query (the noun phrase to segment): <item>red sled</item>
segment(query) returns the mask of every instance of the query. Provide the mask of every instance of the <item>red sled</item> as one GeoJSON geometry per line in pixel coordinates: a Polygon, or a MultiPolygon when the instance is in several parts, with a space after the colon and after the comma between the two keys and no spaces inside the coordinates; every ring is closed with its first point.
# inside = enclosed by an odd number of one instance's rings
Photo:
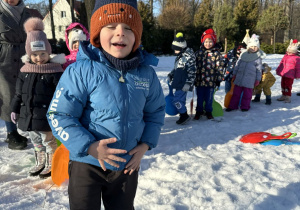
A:
{"type": "Polygon", "coordinates": [[[280,139],[285,139],[289,138],[292,134],[291,132],[284,133],[283,135],[277,136],[270,134],[272,133],[264,132],[255,132],[243,136],[240,140],[241,142],[246,143],[259,143],[264,142],[269,140],[280,139]]]}

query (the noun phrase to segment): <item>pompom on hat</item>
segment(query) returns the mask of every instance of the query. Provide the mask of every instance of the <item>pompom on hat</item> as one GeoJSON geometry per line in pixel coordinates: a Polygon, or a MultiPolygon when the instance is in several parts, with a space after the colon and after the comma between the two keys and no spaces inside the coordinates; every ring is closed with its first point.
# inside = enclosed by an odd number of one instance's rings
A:
{"type": "Polygon", "coordinates": [[[251,47],[255,46],[259,48],[260,48],[259,37],[258,35],[254,34],[253,34],[250,39],[247,45],[247,49],[249,49],[251,47]]]}
{"type": "Polygon", "coordinates": [[[212,29],[208,29],[202,34],[201,39],[201,43],[202,43],[208,38],[212,39],[212,40],[214,43],[215,45],[217,41],[217,36],[214,30],[212,29]]]}
{"type": "Polygon", "coordinates": [[[137,8],[137,0],[96,0],[95,5],[91,19],[90,37],[90,41],[93,46],[100,48],[101,46],[99,38],[100,32],[103,27],[108,24],[113,23],[122,23],[126,24],[130,27],[133,32],[135,36],[135,43],[132,52],[136,51],[141,43],[142,32],[143,30],[142,20],[137,8]]]}
{"type": "Polygon", "coordinates": [[[172,43],[172,49],[175,50],[180,51],[186,48],[187,46],[187,44],[184,38],[182,33],[180,32],[178,33],[177,33],[175,37],[173,42],[172,43]]]}
{"type": "Polygon", "coordinates": [[[298,40],[296,39],[293,40],[292,38],[290,41],[290,43],[287,49],[287,52],[294,53],[292,54],[298,53],[298,49],[299,43],[298,45],[298,40]]]}
{"type": "Polygon", "coordinates": [[[44,29],[44,25],[41,19],[39,18],[30,18],[24,23],[24,27],[26,34],[27,32],[27,37],[25,45],[26,54],[30,56],[33,52],[38,51],[45,51],[50,55],[52,51],[51,46],[48,40],[47,39],[46,35],[43,31],[44,29]]]}

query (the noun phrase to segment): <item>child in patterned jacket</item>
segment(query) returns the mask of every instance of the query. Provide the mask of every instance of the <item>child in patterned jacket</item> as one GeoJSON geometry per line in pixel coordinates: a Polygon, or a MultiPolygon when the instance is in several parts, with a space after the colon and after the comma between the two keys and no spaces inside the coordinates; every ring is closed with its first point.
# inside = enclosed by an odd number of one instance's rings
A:
{"type": "Polygon", "coordinates": [[[192,90],[195,78],[196,66],[194,51],[190,48],[188,48],[186,42],[183,37],[183,34],[179,32],[172,43],[172,48],[177,56],[175,60],[174,68],[168,75],[169,82],[172,88],[176,89],[174,96],[173,103],[177,109],[180,114],[180,117],[178,121],[175,122],[178,124],[184,124],[191,118],[187,113],[186,105],[186,100],[187,92],[192,90]]]}
{"type": "Polygon", "coordinates": [[[213,101],[215,87],[218,86],[223,79],[224,78],[223,71],[224,62],[218,45],[216,45],[217,39],[216,34],[213,29],[208,29],[202,34],[201,39],[201,45],[199,50],[195,53],[196,59],[196,78],[195,82],[197,97],[197,101],[196,114],[193,120],[199,120],[201,116],[206,115],[207,119],[213,119],[212,113],[213,109],[212,105],[213,101]],[[205,102],[205,114],[204,111],[203,102],[205,102]]]}

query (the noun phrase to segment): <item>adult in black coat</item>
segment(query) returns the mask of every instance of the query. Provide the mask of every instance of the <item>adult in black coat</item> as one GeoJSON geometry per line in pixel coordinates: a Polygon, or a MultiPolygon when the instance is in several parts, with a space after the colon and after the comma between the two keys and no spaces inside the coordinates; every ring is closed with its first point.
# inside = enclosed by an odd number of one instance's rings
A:
{"type": "Polygon", "coordinates": [[[6,125],[7,135],[6,142],[10,141],[14,142],[19,141],[24,142],[14,149],[24,149],[27,145],[27,138],[23,137],[18,134],[16,125],[11,121],[10,114],[11,113],[10,104],[15,92],[15,87],[18,74],[23,64],[21,61],[21,57],[25,54],[25,48],[26,34],[23,27],[24,23],[28,18],[33,17],[43,17],[35,10],[29,9],[25,7],[23,0],[0,0],[0,119],[4,120],[6,125]]]}

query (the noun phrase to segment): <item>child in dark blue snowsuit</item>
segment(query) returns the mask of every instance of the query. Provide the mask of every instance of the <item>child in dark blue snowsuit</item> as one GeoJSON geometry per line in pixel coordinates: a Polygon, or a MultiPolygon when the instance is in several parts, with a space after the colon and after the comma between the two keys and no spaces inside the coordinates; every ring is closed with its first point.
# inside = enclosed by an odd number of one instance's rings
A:
{"type": "Polygon", "coordinates": [[[172,48],[177,56],[175,60],[174,68],[168,75],[171,87],[176,90],[174,96],[173,103],[177,109],[180,114],[180,117],[178,121],[175,122],[178,124],[185,124],[191,117],[187,114],[186,103],[186,97],[188,91],[192,91],[195,78],[196,68],[196,62],[194,52],[191,48],[188,48],[186,42],[183,37],[183,34],[179,32],[172,43],[172,48]]]}

